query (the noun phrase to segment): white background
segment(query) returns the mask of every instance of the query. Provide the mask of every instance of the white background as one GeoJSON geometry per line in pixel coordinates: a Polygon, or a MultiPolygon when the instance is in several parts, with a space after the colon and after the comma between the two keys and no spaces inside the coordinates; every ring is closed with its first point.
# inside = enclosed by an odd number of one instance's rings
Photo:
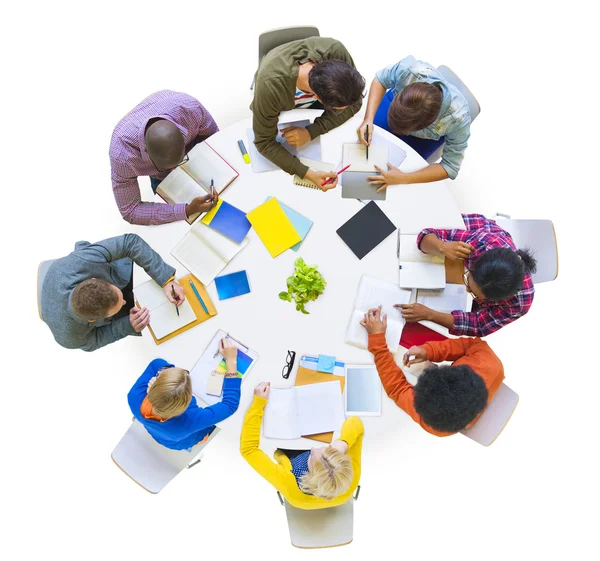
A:
{"type": "MultiPolygon", "coordinates": [[[[585,7],[592,3],[482,2],[334,2],[122,2],[35,2],[4,10],[2,38],[2,170],[4,195],[2,229],[3,356],[1,397],[3,422],[2,551],[4,558],[117,559],[305,557],[362,559],[377,552],[401,559],[593,558],[597,554],[598,450],[597,409],[599,387],[591,320],[597,315],[597,238],[591,231],[596,219],[598,70],[597,18],[585,7]],[[361,496],[355,507],[354,543],[344,548],[305,553],[290,546],[285,514],[272,487],[251,470],[239,455],[237,438],[223,434],[213,442],[200,465],[179,475],[159,496],[151,496],[129,480],[112,462],[109,454],[131,422],[125,395],[147,362],[135,352],[142,341],[133,337],[91,354],[61,349],[36,314],[35,279],[38,261],[68,254],[77,239],[94,241],[129,231],[144,232],[122,221],[111,193],[108,153],[110,136],[117,121],[148,94],[163,88],[185,91],[201,100],[222,127],[249,115],[250,83],[256,66],[258,34],[265,29],[296,24],[313,24],[345,44],[369,84],[378,69],[409,54],[437,65],[447,64],[467,83],[482,105],[461,172],[451,186],[462,212],[509,213],[514,218],[550,218],[555,222],[561,267],[557,281],[538,286],[531,313],[487,339],[505,364],[507,383],[520,394],[520,403],[504,434],[488,449],[460,436],[441,439],[428,435],[407,418],[384,442],[365,439],[361,496]]],[[[278,329],[277,322],[263,316],[257,329],[278,329]]]]}

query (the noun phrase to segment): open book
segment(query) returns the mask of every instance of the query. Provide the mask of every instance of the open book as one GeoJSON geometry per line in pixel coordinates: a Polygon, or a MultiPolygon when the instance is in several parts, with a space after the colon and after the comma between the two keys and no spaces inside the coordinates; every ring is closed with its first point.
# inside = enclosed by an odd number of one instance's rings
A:
{"type": "MultiPolygon", "coordinates": [[[[210,193],[211,180],[213,180],[216,191],[220,194],[240,174],[230,165],[211,147],[205,142],[197,144],[188,154],[189,161],[171,171],[158,187],[156,193],[164,199],[168,204],[187,204],[197,197],[204,196],[210,193]]],[[[189,217],[187,221],[191,224],[200,215],[196,214],[189,217]]]]}
{"type": "Polygon", "coordinates": [[[368,348],[368,335],[366,330],[360,323],[369,309],[382,305],[382,313],[387,314],[387,322],[386,341],[391,352],[395,353],[398,349],[400,338],[405,321],[402,317],[400,309],[394,308],[394,304],[409,304],[412,291],[399,288],[396,284],[363,275],[361,278],[358,291],[354,305],[354,309],[348,325],[345,337],[345,342],[354,346],[362,348],[368,348]]]}
{"type": "Polygon", "coordinates": [[[195,275],[204,285],[208,285],[225,267],[248,243],[247,238],[239,245],[201,222],[203,221],[198,221],[192,225],[189,231],[171,251],[172,255],[189,271],[195,275]]]}
{"type": "Polygon", "coordinates": [[[168,300],[163,289],[154,280],[150,280],[134,288],[135,298],[139,305],[147,308],[150,312],[150,322],[149,326],[156,339],[160,339],[181,328],[193,322],[197,319],[192,307],[187,299],[178,307],[168,300]],[[176,313],[179,309],[179,315],[176,313]]]}
{"type": "Polygon", "coordinates": [[[264,415],[263,426],[264,436],[268,438],[289,439],[295,439],[303,436],[339,430],[344,422],[344,408],[340,381],[333,381],[293,387],[289,389],[271,389],[264,415]]]}
{"type": "Polygon", "coordinates": [[[446,285],[446,276],[444,262],[444,258],[434,255],[425,254],[418,249],[416,242],[418,235],[404,234],[398,230],[397,252],[399,264],[399,287],[406,288],[443,289],[446,285]]]}
{"type": "MultiPolygon", "coordinates": [[[[444,313],[450,313],[455,310],[470,312],[473,300],[467,292],[465,286],[461,284],[449,284],[442,290],[429,290],[423,289],[413,290],[411,297],[411,302],[418,302],[434,310],[444,313]]],[[[419,323],[445,336],[449,337],[449,330],[446,328],[433,322],[424,320],[419,323]]]]}

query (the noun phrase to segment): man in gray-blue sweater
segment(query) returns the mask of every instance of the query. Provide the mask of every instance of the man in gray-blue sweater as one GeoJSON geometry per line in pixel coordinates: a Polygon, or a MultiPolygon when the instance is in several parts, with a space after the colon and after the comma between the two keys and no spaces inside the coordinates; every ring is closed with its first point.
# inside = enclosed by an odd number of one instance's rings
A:
{"type": "Polygon", "coordinates": [[[92,351],[130,335],[138,335],[149,324],[150,316],[148,309],[135,307],[133,295],[133,262],[143,268],[153,280],[163,287],[167,298],[179,306],[185,299],[183,288],[174,281],[175,269],[165,263],[159,255],[136,234],[126,234],[91,244],[85,241],[77,242],[74,251],[67,256],[59,259],[51,265],[43,282],[41,300],[41,316],[50,328],[57,342],[65,348],[92,351]]]}

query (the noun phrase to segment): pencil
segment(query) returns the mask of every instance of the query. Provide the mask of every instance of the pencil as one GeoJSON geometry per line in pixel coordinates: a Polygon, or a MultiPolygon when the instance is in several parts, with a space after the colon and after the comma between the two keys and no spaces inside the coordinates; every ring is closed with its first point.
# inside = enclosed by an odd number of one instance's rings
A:
{"type": "MultiPolygon", "coordinates": [[[[172,295],[175,300],[178,301],[178,299],[174,289],[174,284],[172,284],[171,287],[172,291],[172,295]]],[[[177,315],[180,316],[180,314],[177,303],[175,303],[177,315]]]]}
{"type": "Polygon", "coordinates": [[[366,128],[366,133],[365,138],[367,143],[366,148],[366,158],[368,161],[369,155],[369,144],[368,146],[369,138],[369,126],[367,123],[366,128]]]}
{"type": "Polygon", "coordinates": [[[190,279],[190,284],[195,294],[202,306],[204,310],[207,315],[209,313],[207,308],[197,289],[192,281],[190,279]]]}
{"type": "MultiPolygon", "coordinates": [[[[350,164],[349,164],[338,172],[337,173],[338,176],[345,171],[350,167],[350,164]]],[[[323,184],[322,182],[322,186],[324,186],[331,182],[333,178],[328,178],[323,184]]]]}

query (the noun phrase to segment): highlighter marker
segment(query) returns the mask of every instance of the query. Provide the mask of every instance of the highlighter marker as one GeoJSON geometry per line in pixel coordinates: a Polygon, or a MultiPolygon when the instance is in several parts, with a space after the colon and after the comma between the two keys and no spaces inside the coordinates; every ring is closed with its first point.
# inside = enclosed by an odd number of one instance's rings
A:
{"type": "Polygon", "coordinates": [[[250,156],[248,154],[244,145],[243,140],[238,140],[238,145],[242,154],[244,161],[246,164],[250,164],[251,162],[250,156]]]}

